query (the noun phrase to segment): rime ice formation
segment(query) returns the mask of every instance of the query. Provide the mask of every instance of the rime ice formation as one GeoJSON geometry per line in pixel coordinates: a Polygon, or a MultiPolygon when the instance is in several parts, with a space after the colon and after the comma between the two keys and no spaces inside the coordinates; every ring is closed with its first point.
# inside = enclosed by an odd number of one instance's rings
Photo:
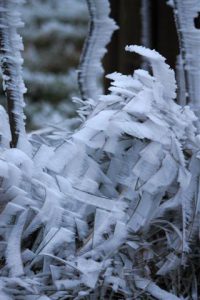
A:
{"type": "MultiPolygon", "coordinates": [[[[195,154],[199,147],[199,141],[194,124],[196,117],[188,106],[182,108],[173,101],[176,86],[173,71],[164,63],[164,58],[154,51],[137,46],[128,46],[127,50],[134,51],[146,57],[153,67],[153,76],[142,70],[135,71],[133,77],[115,73],[108,76],[112,81],[109,95],[101,96],[98,104],[93,107],[92,111],[77,131],[67,138],[55,138],[53,134],[32,135],[33,157],[28,157],[22,150],[2,148],[0,158],[1,182],[1,212],[0,216],[1,254],[1,298],[6,299],[35,300],[39,297],[46,299],[61,299],[68,296],[77,299],[94,297],[96,299],[101,295],[105,300],[110,293],[123,299],[134,297],[140,298],[141,291],[158,299],[179,299],[180,291],[175,292],[171,290],[171,282],[169,277],[166,285],[161,284],[162,277],[179,268],[191,253],[192,240],[198,232],[192,221],[198,222],[199,208],[195,209],[196,191],[199,184],[199,156],[195,154]],[[185,152],[189,150],[194,153],[190,163],[185,152]],[[157,275],[152,273],[150,266],[157,269],[157,275]]],[[[176,274],[172,281],[176,283],[176,274]]]]}
{"type": "MultiPolygon", "coordinates": [[[[10,148],[9,144],[12,132],[9,127],[8,118],[4,110],[0,109],[0,280],[0,298],[7,300],[59,300],[68,298],[77,299],[142,299],[151,297],[163,300],[198,299],[198,279],[199,273],[198,254],[200,203],[199,191],[200,165],[200,136],[197,128],[198,120],[190,106],[181,106],[175,103],[176,93],[176,83],[174,73],[165,62],[164,58],[155,51],[138,46],[127,46],[126,50],[140,54],[151,64],[152,75],[143,70],[136,70],[132,76],[114,73],[107,76],[112,80],[109,94],[100,96],[96,92],[90,97],[83,98],[79,113],[83,120],[81,125],[73,134],[57,133],[57,129],[47,130],[40,134],[32,133],[30,140],[32,151],[28,156],[25,148],[10,148]]],[[[21,132],[23,115],[19,115],[19,138],[24,145],[21,132]]],[[[22,95],[20,86],[16,84],[9,89],[22,95]]],[[[12,66],[20,83],[19,64],[12,66]]],[[[94,60],[99,69],[99,53],[94,60]]],[[[96,69],[87,69],[96,77],[96,69]]],[[[9,32],[8,39],[13,41],[13,33],[9,32]]],[[[1,5],[1,9],[7,17],[7,10],[1,5]]],[[[106,1],[102,8],[108,9],[106,1]]],[[[83,78],[89,74],[82,72],[83,78]]],[[[98,14],[104,12],[98,8],[98,14]]],[[[7,90],[8,84],[4,78],[7,90]]]]}
{"type": "Polygon", "coordinates": [[[22,70],[21,66],[23,61],[20,52],[23,48],[22,40],[20,36],[17,32],[17,29],[23,25],[21,21],[19,10],[19,6],[24,0],[10,0],[6,1],[0,0],[0,50],[1,66],[3,78],[3,87],[6,94],[12,138],[11,142],[13,146],[16,146],[26,151],[26,152],[30,152],[29,145],[26,135],[25,130],[25,126],[24,121],[25,117],[23,112],[24,104],[23,94],[24,94],[26,90],[22,77],[22,70]]]}
{"type": "Polygon", "coordinates": [[[197,27],[198,18],[200,18],[200,2],[197,0],[184,0],[180,1],[178,0],[174,0],[174,10],[180,42],[180,49],[183,62],[183,69],[185,73],[185,77],[186,91],[188,93],[187,97],[192,105],[199,111],[200,93],[200,56],[196,54],[200,52],[200,28],[197,27]]]}
{"type": "Polygon", "coordinates": [[[87,39],[86,39],[82,54],[81,56],[79,69],[78,74],[78,81],[81,94],[83,100],[90,98],[95,99],[95,101],[98,101],[98,96],[102,95],[101,81],[103,78],[103,69],[101,61],[103,57],[106,52],[106,47],[110,40],[114,30],[118,28],[115,23],[114,20],[109,17],[110,10],[109,6],[109,2],[106,0],[87,0],[90,16],[90,26],[87,39]]]}

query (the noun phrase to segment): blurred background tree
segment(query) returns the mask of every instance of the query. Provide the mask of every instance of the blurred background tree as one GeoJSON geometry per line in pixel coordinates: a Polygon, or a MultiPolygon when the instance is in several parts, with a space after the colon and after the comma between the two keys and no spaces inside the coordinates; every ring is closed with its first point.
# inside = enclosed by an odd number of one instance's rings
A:
{"type": "Polygon", "coordinates": [[[28,0],[22,8],[22,16],[25,26],[22,31],[25,51],[23,54],[24,60],[24,77],[26,85],[28,89],[26,96],[27,107],[26,112],[28,119],[28,128],[35,129],[40,128],[45,125],[51,123],[55,124],[72,117],[75,113],[74,105],[71,98],[78,93],[76,70],[78,66],[80,54],[84,39],[87,33],[88,19],[88,14],[86,2],[82,0],[28,0]]]}

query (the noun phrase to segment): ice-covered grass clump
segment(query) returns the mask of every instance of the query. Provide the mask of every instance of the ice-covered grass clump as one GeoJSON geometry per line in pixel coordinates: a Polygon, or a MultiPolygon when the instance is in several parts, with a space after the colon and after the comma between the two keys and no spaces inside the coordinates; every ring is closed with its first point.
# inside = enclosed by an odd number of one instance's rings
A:
{"type": "Polygon", "coordinates": [[[1,126],[0,183],[1,181],[0,247],[1,261],[0,298],[5,299],[79,299],[143,299],[148,296],[157,299],[185,299],[195,292],[194,283],[198,284],[198,266],[195,257],[199,250],[195,247],[199,229],[199,138],[195,128],[196,117],[189,107],[181,107],[174,102],[176,85],[173,71],[164,63],[164,58],[154,51],[137,46],[131,47],[126,50],[134,51],[146,57],[153,69],[153,75],[139,69],[131,76],[114,73],[108,76],[112,81],[109,94],[101,96],[99,102],[88,100],[79,112],[86,119],[73,135],[58,138],[52,133],[35,134],[31,135],[32,153],[31,158],[19,149],[9,149],[8,144],[9,136],[6,127],[1,126]],[[187,286],[183,284],[187,277],[187,286]],[[91,111],[86,113],[89,106],[91,111]]]}

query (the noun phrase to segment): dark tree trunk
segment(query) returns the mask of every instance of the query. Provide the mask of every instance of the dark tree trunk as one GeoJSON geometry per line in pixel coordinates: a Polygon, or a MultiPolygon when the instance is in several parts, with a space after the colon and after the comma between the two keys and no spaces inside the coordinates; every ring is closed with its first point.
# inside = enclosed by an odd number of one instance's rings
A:
{"type": "MultiPolygon", "coordinates": [[[[138,56],[127,53],[126,54],[124,49],[126,45],[134,44],[139,45],[143,44],[142,33],[142,8],[141,10],[142,0],[110,0],[111,6],[111,15],[120,27],[120,30],[114,33],[112,40],[108,48],[108,52],[104,59],[105,74],[117,71],[127,74],[132,74],[134,69],[140,68],[141,60],[139,60],[138,56]]],[[[149,0],[150,4],[149,9],[150,17],[149,19],[151,28],[149,29],[150,35],[149,39],[150,47],[158,51],[167,58],[167,62],[171,67],[175,68],[176,62],[176,58],[179,52],[178,41],[174,19],[172,8],[169,7],[164,0],[149,0]]],[[[105,80],[105,87],[107,91],[109,84],[108,80],[105,80]]]]}

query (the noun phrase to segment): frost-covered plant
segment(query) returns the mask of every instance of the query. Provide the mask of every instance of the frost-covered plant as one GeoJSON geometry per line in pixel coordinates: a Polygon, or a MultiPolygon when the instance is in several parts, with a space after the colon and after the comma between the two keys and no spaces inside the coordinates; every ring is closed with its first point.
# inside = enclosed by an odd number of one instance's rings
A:
{"type": "Polygon", "coordinates": [[[1,157],[2,182],[1,243],[2,262],[1,269],[2,294],[11,295],[16,299],[36,299],[44,294],[47,299],[62,299],[62,297],[71,297],[75,299],[118,297],[122,299],[144,299],[144,295],[151,295],[157,299],[178,299],[186,291],[178,283],[181,279],[178,275],[193,253],[192,244],[197,236],[197,225],[192,217],[195,213],[197,223],[199,213],[195,206],[195,192],[198,185],[198,155],[194,155],[192,164],[187,158],[189,151],[198,151],[199,141],[194,124],[196,118],[189,107],[182,108],[173,101],[176,86],[173,72],[164,62],[164,58],[157,53],[135,45],[126,49],[143,55],[151,62],[154,76],[149,75],[146,71],[137,70],[132,77],[115,73],[109,76],[113,81],[109,95],[101,97],[99,103],[95,106],[87,119],[77,131],[66,139],[55,140],[52,135],[32,135],[33,157],[29,158],[22,151],[15,149],[2,150],[1,157]]]}
{"type": "Polygon", "coordinates": [[[110,9],[108,1],[96,0],[87,0],[88,7],[90,15],[90,24],[87,37],[82,52],[78,74],[78,79],[79,87],[82,99],[86,100],[90,98],[98,102],[98,97],[103,93],[101,80],[103,79],[103,69],[101,61],[104,56],[106,52],[106,47],[109,42],[114,30],[115,31],[118,28],[115,23],[114,20],[109,17],[110,9]]]}
{"type": "Polygon", "coordinates": [[[86,99],[84,107],[79,111],[85,122],[71,135],[58,135],[56,131],[31,134],[32,155],[28,155],[22,150],[9,147],[10,136],[8,119],[4,110],[0,111],[4,124],[0,123],[1,128],[0,169],[1,186],[0,193],[0,259],[0,299],[36,300],[59,299],[157,299],[165,300],[188,299],[199,299],[199,193],[200,157],[199,152],[200,140],[196,124],[199,120],[188,106],[183,107],[175,103],[176,93],[176,83],[174,73],[165,62],[164,58],[156,52],[139,46],[128,46],[126,50],[140,54],[149,62],[152,68],[152,75],[143,70],[136,70],[132,76],[115,73],[107,76],[112,80],[109,94],[96,99],[86,99]]]}
{"type": "Polygon", "coordinates": [[[23,62],[20,51],[23,50],[23,46],[22,41],[20,36],[17,32],[17,28],[19,28],[22,24],[19,13],[17,8],[24,0],[11,0],[7,1],[1,0],[0,3],[0,52],[1,62],[0,62],[3,78],[3,87],[6,94],[8,111],[10,127],[11,127],[11,133],[12,137],[11,142],[13,148],[17,146],[21,148],[27,147],[28,142],[26,140],[25,126],[24,121],[25,117],[23,112],[24,104],[23,94],[26,91],[22,77],[21,63],[23,62]]]}
{"type": "Polygon", "coordinates": [[[196,106],[196,110],[199,110],[199,103],[200,87],[199,83],[200,79],[200,59],[198,54],[200,50],[200,28],[199,24],[200,16],[200,2],[195,0],[189,0],[191,1],[184,0],[182,1],[178,0],[174,0],[173,7],[174,5],[174,11],[179,38],[180,46],[180,57],[179,61],[182,67],[182,77],[180,81],[180,89],[182,89],[181,94],[186,100],[186,102],[190,102],[194,106],[196,106]]]}

